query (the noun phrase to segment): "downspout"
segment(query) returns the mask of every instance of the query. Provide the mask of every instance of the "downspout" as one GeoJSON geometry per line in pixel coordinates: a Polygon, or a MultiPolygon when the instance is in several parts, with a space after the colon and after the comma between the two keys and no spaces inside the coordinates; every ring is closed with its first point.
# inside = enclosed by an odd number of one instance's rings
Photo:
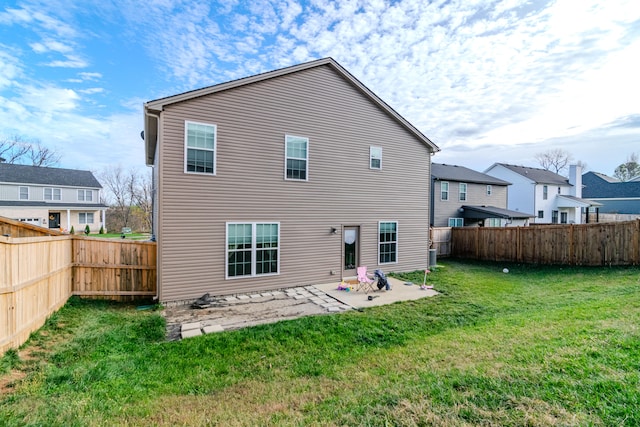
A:
{"type": "Polygon", "coordinates": [[[67,209],[67,225],[66,230],[69,231],[70,231],[71,226],[70,223],[71,210],[69,209],[67,209]]]}
{"type": "MultiPolygon", "coordinates": [[[[156,201],[155,165],[152,165],[152,192],[151,196],[152,200],[152,210],[151,223],[152,227],[151,232],[151,240],[156,243],[156,251],[158,252],[157,234],[155,216],[157,212],[155,203],[156,201]]],[[[159,257],[157,252],[156,257],[156,292],[153,298],[153,301],[159,301],[160,283],[160,270],[158,265],[159,257]]],[[[156,118],[156,150],[159,150],[159,139],[160,115],[152,113],[145,109],[145,115],[156,118]]],[[[145,132],[145,140],[148,136],[148,132],[145,132]]]]}

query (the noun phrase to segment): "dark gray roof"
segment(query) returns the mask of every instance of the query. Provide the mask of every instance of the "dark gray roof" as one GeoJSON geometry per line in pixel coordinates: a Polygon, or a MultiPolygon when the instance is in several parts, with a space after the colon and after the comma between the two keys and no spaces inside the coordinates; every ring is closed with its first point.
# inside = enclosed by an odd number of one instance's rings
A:
{"type": "Polygon", "coordinates": [[[506,209],[492,206],[478,206],[462,205],[463,213],[463,217],[468,218],[482,219],[489,218],[521,219],[535,217],[535,215],[506,209]]]}
{"type": "Polygon", "coordinates": [[[471,182],[476,183],[498,185],[502,185],[506,186],[511,184],[508,182],[477,171],[467,168],[463,166],[432,163],[431,168],[431,174],[432,178],[438,180],[463,182],[467,183],[471,182]]]}
{"type": "Polygon", "coordinates": [[[615,180],[599,173],[593,172],[588,172],[582,175],[583,190],[582,193],[583,198],[594,198],[598,199],[605,198],[640,198],[640,181],[633,181],[623,182],[615,180]]]}
{"type": "Polygon", "coordinates": [[[551,184],[570,185],[567,178],[553,172],[544,169],[512,165],[501,163],[496,163],[499,165],[528,178],[539,184],[551,184]]]}
{"type": "Polygon", "coordinates": [[[99,209],[108,208],[108,206],[104,204],[100,203],[74,203],[56,202],[34,201],[19,201],[11,200],[13,201],[0,200],[0,206],[7,206],[16,207],[20,206],[25,207],[36,207],[59,208],[63,208],[76,209],[81,208],[94,209],[98,210],[99,209]]]}
{"type": "Polygon", "coordinates": [[[30,166],[14,164],[0,163],[0,182],[27,184],[50,185],[77,187],[98,188],[103,188],[99,182],[90,171],[45,167],[30,166]]]}

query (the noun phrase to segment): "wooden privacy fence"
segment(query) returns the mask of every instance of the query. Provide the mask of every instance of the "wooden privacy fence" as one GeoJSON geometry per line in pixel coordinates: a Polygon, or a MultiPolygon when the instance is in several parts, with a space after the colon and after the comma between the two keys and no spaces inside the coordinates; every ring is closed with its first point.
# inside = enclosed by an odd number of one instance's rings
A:
{"type": "Polygon", "coordinates": [[[84,297],[120,300],[130,300],[141,297],[150,298],[156,294],[156,243],[79,237],[48,232],[43,229],[40,237],[11,237],[15,235],[23,235],[19,228],[7,232],[10,220],[0,219],[0,225],[5,227],[0,238],[0,354],[12,347],[17,347],[26,341],[31,333],[41,327],[49,316],[64,304],[71,295],[79,295],[84,297]]]}
{"type": "Polygon", "coordinates": [[[431,227],[430,232],[431,248],[435,249],[438,257],[445,257],[451,255],[451,239],[452,227],[431,227]]]}
{"type": "Polygon", "coordinates": [[[125,241],[118,240],[74,238],[72,251],[73,263],[73,295],[97,297],[121,300],[130,300],[139,297],[153,297],[156,293],[156,242],[125,241]]]}
{"type": "Polygon", "coordinates": [[[583,265],[588,266],[611,265],[640,265],[640,220],[626,222],[571,225],[552,225],[521,227],[491,228],[485,227],[463,228],[453,228],[452,233],[451,246],[452,256],[491,261],[501,261],[543,264],[583,265]]]}

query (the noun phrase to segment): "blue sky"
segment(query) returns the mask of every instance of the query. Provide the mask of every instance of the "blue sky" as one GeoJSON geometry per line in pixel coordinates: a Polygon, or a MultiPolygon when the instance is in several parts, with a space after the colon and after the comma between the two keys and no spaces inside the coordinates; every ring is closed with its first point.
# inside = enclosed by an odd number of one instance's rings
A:
{"type": "Polygon", "coordinates": [[[0,137],[19,135],[58,150],[63,155],[60,166],[98,171],[110,164],[144,168],[143,144],[141,139],[143,102],[330,55],[443,149],[432,161],[460,165],[483,171],[496,161],[536,167],[535,154],[560,147],[587,164],[587,169],[609,174],[633,152],[640,153],[640,2],[619,0],[601,1],[579,0],[540,1],[488,0],[433,1],[419,0],[313,0],[191,1],[169,0],[4,1],[0,9],[0,137]]]}

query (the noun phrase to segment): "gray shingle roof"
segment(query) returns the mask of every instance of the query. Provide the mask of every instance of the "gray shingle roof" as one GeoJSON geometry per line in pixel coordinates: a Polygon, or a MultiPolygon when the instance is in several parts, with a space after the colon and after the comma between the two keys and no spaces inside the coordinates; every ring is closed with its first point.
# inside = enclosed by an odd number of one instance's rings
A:
{"type": "Polygon", "coordinates": [[[469,183],[476,183],[498,185],[502,185],[506,186],[511,184],[508,182],[491,176],[462,166],[432,163],[431,168],[431,174],[432,178],[438,180],[453,181],[469,183]]]}
{"type": "Polygon", "coordinates": [[[568,179],[558,174],[544,169],[512,165],[501,163],[496,163],[512,171],[528,178],[539,184],[552,184],[569,185],[568,179]]]}
{"type": "Polygon", "coordinates": [[[96,188],[103,188],[99,182],[90,171],[45,167],[0,163],[0,182],[23,184],[53,185],[62,186],[96,188]]]}
{"type": "Polygon", "coordinates": [[[535,217],[535,215],[506,209],[492,206],[480,206],[462,205],[463,213],[463,217],[476,219],[481,218],[494,218],[517,219],[522,219],[535,217]]]}
{"type": "Polygon", "coordinates": [[[640,181],[634,181],[622,182],[614,179],[602,174],[594,172],[588,172],[582,175],[583,189],[582,194],[583,198],[640,198],[640,181]]]}

